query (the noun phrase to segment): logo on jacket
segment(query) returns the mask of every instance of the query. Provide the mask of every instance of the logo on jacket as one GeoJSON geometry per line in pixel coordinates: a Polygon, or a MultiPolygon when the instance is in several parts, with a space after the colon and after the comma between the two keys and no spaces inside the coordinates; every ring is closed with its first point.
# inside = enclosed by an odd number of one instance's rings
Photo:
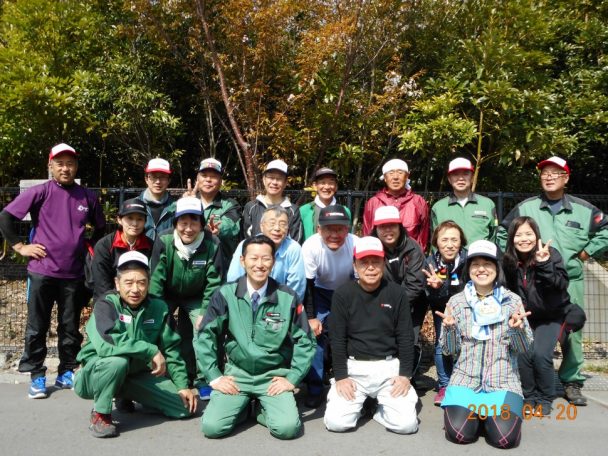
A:
{"type": "Polygon", "coordinates": [[[77,209],[78,211],[83,212],[88,212],[89,210],[90,209],[86,206],[83,206],[82,204],[77,207],[77,209]]]}
{"type": "Polygon", "coordinates": [[[380,306],[382,308],[392,309],[392,308],[391,304],[385,303],[381,303],[380,306]]]}
{"type": "Polygon", "coordinates": [[[132,316],[123,314],[120,314],[119,319],[122,322],[129,324],[132,322],[132,316]]]}

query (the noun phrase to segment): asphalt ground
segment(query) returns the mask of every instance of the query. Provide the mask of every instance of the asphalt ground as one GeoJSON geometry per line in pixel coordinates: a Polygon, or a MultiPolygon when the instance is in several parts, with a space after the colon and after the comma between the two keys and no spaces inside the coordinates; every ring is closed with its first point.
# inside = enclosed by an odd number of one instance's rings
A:
{"type": "MultiPolygon", "coordinates": [[[[0,374],[0,455],[27,455],[64,453],[92,455],[240,455],[331,456],[424,454],[428,452],[461,455],[483,455],[505,453],[489,446],[482,437],[475,443],[463,446],[450,443],[445,439],[443,431],[443,413],[432,402],[435,391],[419,389],[420,400],[419,407],[420,428],[417,434],[407,436],[390,433],[374,421],[367,418],[362,418],[356,431],[340,434],[327,432],[323,424],[323,408],[314,411],[300,406],[304,428],[304,434],[294,441],[280,441],[274,438],[252,418],[237,427],[234,433],[226,438],[215,440],[205,439],[200,432],[200,417],[204,410],[205,403],[200,403],[197,416],[186,420],[169,420],[160,415],[138,407],[136,413],[130,414],[114,411],[113,416],[122,435],[114,439],[96,439],[90,436],[88,426],[92,401],[80,399],[72,391],[49,388],[50,395],[48,399],[34,400],[26,398],[30,377],[6,371],[0,374]]],[[[554,401],[554,411],[551,418],[532,418],[525,421],[520,446],[507,452],[514,455],[605,455],[608,449],[608,376],[594,373],[588,380],[584,392],[590,399],[588,406],[568,409],[568,403],[561,398],[554,401]]],[[[420,383],[425,387],[432,383],[431,377],[424,377],[420,383]]],[[[55,374],[48,374],[47,385],[54,383],[55,374]]],[[[303,402],[303,394],[299,394],[299,402],[303,402]]]]}

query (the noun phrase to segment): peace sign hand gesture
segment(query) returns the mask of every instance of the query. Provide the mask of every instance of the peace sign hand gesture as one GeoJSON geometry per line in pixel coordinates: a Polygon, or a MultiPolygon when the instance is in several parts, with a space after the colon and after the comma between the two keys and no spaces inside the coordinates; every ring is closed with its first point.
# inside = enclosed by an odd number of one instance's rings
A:
{"type": "Polygon", "coordinates": [[[514,329],[521,328],[523,327],[523,323],[526,317],[527,317],[532,314],[531,313],[530,311],[526,312],[516,311],[518,312],[513,313],[510,318],[508,322],[509,327],[514,329]]]}
{"type": "Polygon", "coordinates": [[[435,314],[442,318],[443,320],[442,324],[446,327],[452,326],[456,323],[456,319],[455,318],[452,314],[452,310],[450,306],[446,305],[445,313],[440,312],[435,310],[435,314]]]}
{"type": "Polygon", "coordinates": [[[543,247],[542,241],[540,238],[538,241],[538,248],[535,254],[535,259],[537,263],[541,263],[546,261],[548,260],[550,256],[550,252],[549,248],[552,241],[553,240],[549,240],[543,247]]]}
{"type": "Polygon", "coordinates": [[[197,180],[193,189],[192,185],[191,180],[189,177],[187,180],[187,186],[186,190],[183,195],[183,197],[195,197],[198,189],[198,182],[197,180]]]}
{"type": "Polygon", "coordinates": [[[427,278],[427,285],[432,288],[434,289],[438,289],[442,286],[443,282],[444,281],[437,276],[434,268],[433,265],[429,265],[428,270],[423,268],[422,271],[426,276],[427,278]]]}

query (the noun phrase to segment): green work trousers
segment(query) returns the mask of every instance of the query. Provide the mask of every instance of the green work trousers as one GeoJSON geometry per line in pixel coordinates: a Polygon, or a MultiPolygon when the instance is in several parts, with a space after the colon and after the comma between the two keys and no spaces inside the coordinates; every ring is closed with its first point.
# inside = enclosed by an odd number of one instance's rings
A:
{"type": "MultiPolygon", "coordinates": [[[[569,383],[573,382],[582,383],[587,379],[582,375],[581,370],[583,366],[584,360],[582,341],[582,330],[569,334],[566,342],[562,346],[563,359],[558,373],[560,380],[564,383],[569,383]]],[[[582,308],[584,308],[584,280],[571,280],[569,284],[568,290],[572,303],[579,305],[582,308]]]]}
{"type": "MultiPolygon", "coordinates": [[[[261,410],[257,417],[258,422],[267,427],[274,437],[285,440],[294,438],[300,433],[301,423],[295,399],[292,392],[287,392],[274,396],[267,396],[267,392],[272,376],[266,374],[262,376],[254,376],[249,378],[235,377],[241,393],[234,395],[229,395],[213,390],[210,401],[203,414],[201,426],[203,434],[209,438],[218,438],[229,434],[238,422],[243,412],[253,398],[257,398],[261,406],[261,410]]],[[[231,375],[229,366],[227,366],[226,375],[231,375]]]]}
{"type": "Polygon", "coordinates": [[[203,375],[198,368],[193,345],[195,332],[193,329],[200,314],[201,308],[200,303],[188,302],[190,303],[182,303],[179,305],[177,325],[177,331],[181,338],[180,352],[182,357],[186,363],[189,378],[193,385],[198,386],[207,385],[203,375]]]}
{"type": "Polygon", "coordinates": [[[175,385],[168,377],[157,377],[147,372],[141,372],[129,374],[129,359],[121,356],[113,356],[89,361],[84,367],[76,372],[74,386],[74,392],[83,399],[94,399],[94,410],[103,414],[110,414],[112,409],[112,401],[115,396],[136,401],[147,407],[158,410],[165,415],[172,418],[183,418],[191,415],[183,403],[175,385]]]}

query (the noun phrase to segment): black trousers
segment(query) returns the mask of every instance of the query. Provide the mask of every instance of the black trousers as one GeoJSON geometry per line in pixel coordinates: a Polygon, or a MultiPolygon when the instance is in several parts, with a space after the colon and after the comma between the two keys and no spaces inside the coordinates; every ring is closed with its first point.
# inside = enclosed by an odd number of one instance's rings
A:
{"type": "Polygon", "coordinates": [[[79,331],[79,327],[81,311],[88,301],[89,295],[82,279],[60,279],[28,272],[29,287],[28,300],[28,311],[24,351],[18,367],[20,372],[29,372],[32,379],[44,376],[46,371],[44,364],[47,353],[46,340],[50,325],[51,315],[54,303],[58,305],[58,351],[60,363],[58,369],[59,375],[68,370],[74,370],[78,365],[76,360],[83,338],[79,331]]]}
{"type": "Polygon", "coordinates": [[[529,351],[518,356],[518,363],[523,393],[525,399],[537,403],[550,405],[554,399],[555,393],[555,372],[553,364],[553,354],[558,338],[561,327],[562,319],[555,321],[544,321],[533,325],[534,341],[532,346],[529,351]]]}

